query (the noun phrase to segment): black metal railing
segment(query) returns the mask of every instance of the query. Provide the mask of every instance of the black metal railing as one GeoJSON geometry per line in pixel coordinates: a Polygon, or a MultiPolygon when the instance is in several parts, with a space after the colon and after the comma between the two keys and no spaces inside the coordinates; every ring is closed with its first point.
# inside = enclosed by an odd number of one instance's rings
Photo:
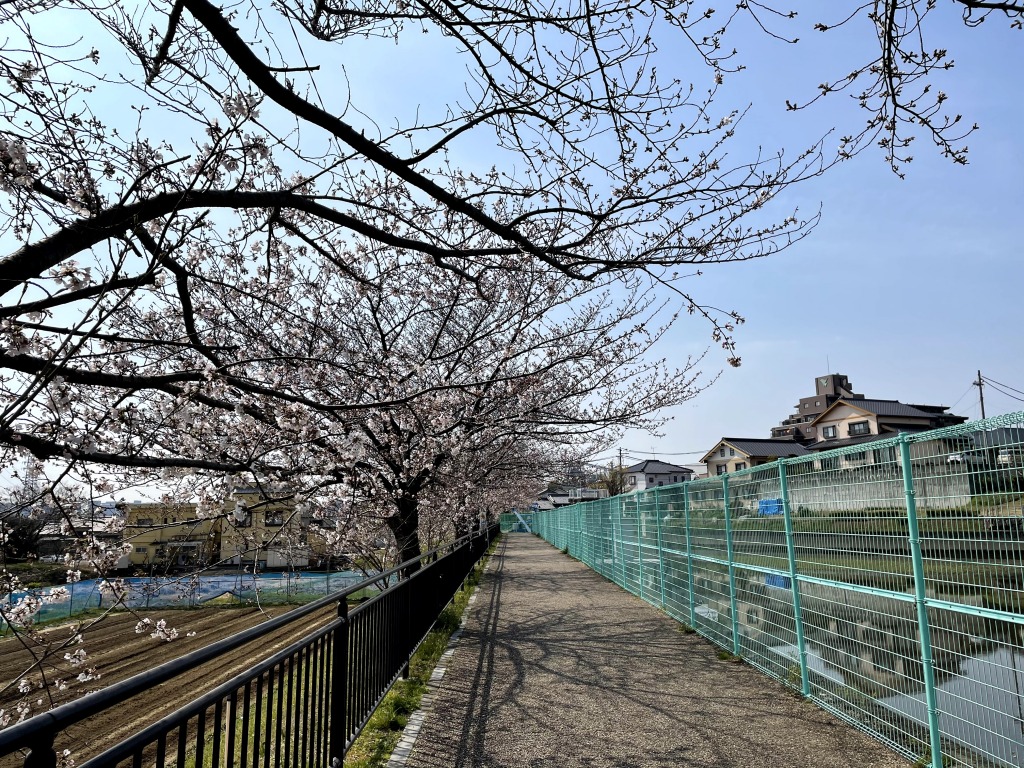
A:
{"type": "Polygon", "coordinates": [[[396,568],[99,691],[0,731],[0,758],[25,750],[24,768],[55,768],[58,754],[69,748],[79,768],[103,768],[121,765],[187,768],[295,768],[340,766],[343,757],[391,686],[407,669],[412,656],[500,529],[495,525],[444,546],[396,568]],[[330,605],[337,605],[337,616],[319,628],[127,738],[84,760],[76,751],[67,730],[163,683],[189,676],[199,665],[208,663],[330,605]],[[350,610],[348,597],[375,583],[409,569],[416,562],[420,569],[350,610]]]}

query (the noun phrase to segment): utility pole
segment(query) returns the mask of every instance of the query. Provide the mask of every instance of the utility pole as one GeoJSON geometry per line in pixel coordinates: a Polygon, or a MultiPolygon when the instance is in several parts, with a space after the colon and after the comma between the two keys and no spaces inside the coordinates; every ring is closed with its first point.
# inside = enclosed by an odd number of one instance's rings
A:
{"type": "Polygon", "coordinates": [[[979,392],[981,415],[982,420],[986,418],[985,409],[983,389],[984,385],[984,381],[980,369],[978,371],[978,377],[976,381],[971,383],[979,388],[979,392]]]}
{"type": "Polygon", "coordinates": [[[619,458],[619,468],[620,472],[622,471],[623,467],[623,448],[620,447],[618,450],[619,458]]]}

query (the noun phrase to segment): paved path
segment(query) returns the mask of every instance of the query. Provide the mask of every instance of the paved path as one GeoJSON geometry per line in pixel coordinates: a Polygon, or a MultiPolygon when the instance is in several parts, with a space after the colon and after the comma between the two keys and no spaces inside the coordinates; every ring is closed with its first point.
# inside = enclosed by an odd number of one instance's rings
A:
{"type": "Polygon", "coordinates": [[[682,634],[677,623],[532,535],[506,535],[481,585],[461,640],[431,705],[407,766],[411,768],[819,768],[908,768],[909,764],[879,744],[744,665],[717,659],[717,650],[699,636],[682,634]]]}

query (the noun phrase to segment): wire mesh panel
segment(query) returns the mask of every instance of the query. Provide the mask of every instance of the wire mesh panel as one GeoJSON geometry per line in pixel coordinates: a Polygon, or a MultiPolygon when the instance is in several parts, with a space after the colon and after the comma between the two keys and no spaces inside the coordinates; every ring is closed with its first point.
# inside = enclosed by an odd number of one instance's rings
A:
{"type": "Polygon", "coordinates": [[[789,684],[800,683],[800,666],[794,667],[791,650],[798,648],[785,518],[785,508],[778,465],[772,464],[734,473],[729,482],[729,510],[732,517],[732,538],[736,601],[736,620],[743,658],[789,684]]]}
{"type": "Polygon", "coordinates": [[[721,476],[599,501],[579,509],[570,522],[588,565],[757,667],[909,757],[931,767],[1024,768],[1024,412],[911,435],[864,441],[851,428],[847,446],[721,476]]]}
{"type": "Polygon", "coordinates": [[[643,566],[640,553],[639,540],[640,531],[639,510],[642,497],[648,497],[653,501],[653,490],[642,493],[616,497],[621,500],[619,509],[618,532],[619,553],[621,560],[622,586],[633,594],[643,597],[643,566]]]}
{"type": "Polygon", "coordinates": [[[664,595],[663,606],[668,613],[678,620],[688,625],[693,625],[692,609],[691,570],[692,559],[688,554],[688,511],[687,490],[685,485],[677,485],[666,488],[659,492],[658,514],[659,518],[664,595]]]}
{"type": "Polygon", "coordinates": [[[639,575],[641,580],[639,595],[643,599],[660,607],[663,603],[663,574],[659,528],[659,511],[660,498],[665,489],[658,488],[649,493],[639,496],[637,503],[638,515],[637,519],[638,539],[639,575]]]}
{"type": "Polygon", "coordinates": [[[690,543],[690,556],[693,561],[692,577],[694,628],[726,647],[732,647],[731,595],[729,572],[726,521],[726,499],[723,479],[692,482],[688,489],[688,500],[690,543]]]}

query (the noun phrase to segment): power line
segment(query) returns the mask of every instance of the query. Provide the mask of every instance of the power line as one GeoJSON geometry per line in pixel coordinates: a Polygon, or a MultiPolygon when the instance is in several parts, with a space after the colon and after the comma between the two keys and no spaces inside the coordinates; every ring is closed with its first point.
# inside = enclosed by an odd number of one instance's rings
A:
{"type": "Polygon", "coordinates": [[[1006,396],[1012,399],[1020,402],[1024,402],[1024,398],[1018,397],[1002,389],[990,380],[986,379],[986,383],[993,387],[997,391],[1006,396]]]}
{"type": "Polygon", "coordinates": [[[972,389],[976,385],[972,382],[956,402],[954,402],[952,406],[950,406],[949,410],[952,411],[963,399],[972,389]]]}
{"type": "Polygon", "coordinates": [[[698,450],[682,452],[649,451],[636,450],[625,448],[622,450],[636,458],[638,454],[671,456],[694,455],[702,455],[708,451],[705,450],[698,450]]]}
{"type": "Polygon", "coordinates": [[[1018,390],[1008,385],[1003,384],[988,377],[982,377],[988,383],[1002,387],[1003,387],[1019,394],[1024,395],[1024,391],[1018,390]]]}

